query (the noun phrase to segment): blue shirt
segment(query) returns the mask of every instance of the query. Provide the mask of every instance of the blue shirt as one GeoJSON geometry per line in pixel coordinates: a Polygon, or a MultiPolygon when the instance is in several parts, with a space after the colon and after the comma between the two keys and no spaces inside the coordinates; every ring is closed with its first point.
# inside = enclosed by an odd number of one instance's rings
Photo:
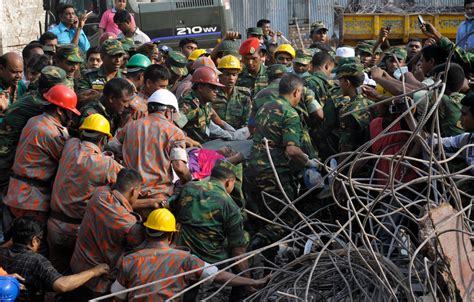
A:
{"type": "MultiPolygon", "coordinates": [[[[465,20],[459,25],[458,30],[456,34],[456,43],[457,43],[467,34],[473,30],[474,30],[474,20],[465,20]]],[[[468,50],[474,49],[474,35],[472,35],[462,41],[458,46],[462,49],[467,51],[468,50]]]]}
{"type": "MultiPolygon", "coordinates": [[[[51,32],[55,34],[58,38],[58,43],[61,44],[71,44],[76,33],[77,28],[70,28],[72,29],[67,28],[61,21],[61,23],[55,26],[49,30],[51,32]]],[[[78,45],[82,52],[86,53],[90,46],[88,39],[83,30],[81,30],[79,41],[78,45]]]]}

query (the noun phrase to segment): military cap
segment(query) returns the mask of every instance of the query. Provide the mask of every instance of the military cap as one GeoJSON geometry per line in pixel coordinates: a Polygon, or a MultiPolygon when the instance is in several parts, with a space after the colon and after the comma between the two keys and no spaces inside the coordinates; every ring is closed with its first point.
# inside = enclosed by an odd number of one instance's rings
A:
{"type": "Polygon", "coordinates": [[[187,59],[181,52],[177,51],[170,51],[168,54],[167,63],[170,67],[171,70],[176,74],[182,76],[186,76],[188,73],[187,67],[188,61],[187,59]]]}
{"type": "Polygon", "coordinates": [[[407,52],[405,49],[397,47],[390,47],[385,53],[386,56],[395,56],[400,60],[406,60],[407,56],[407,52]]]}
{"type": "Polygon", "coordinates": [[[113,39],[109,39],[104,41],[101,47],[101,51],[105,53],[110,56],[113,56],[119,54],[125,54],[125,51],[122,44],[119,40],[113,39]]]}
{"type": "Polygon", "coordinates": [[[73,44],[67,44],[63,45],[58,48],[56,53],[57,57],[65,59],[72,62],[80,63],[84,62],[84,61],[81,56],[80,52],[79,47],[73,44]]]}
{"type": "Polygon", "coordinates": [[[355,50],[357,54],[363,53],[367,53],[371,55],[373,54],[373,46],[372,46],[369,44],[364,42],[360,42],[356,45],[355,50]]]}
{"type": "Polygon", "coordinates": [[[225,40],[219,45],[218,50],[218,52],[222,52],[222,56],[230,55],[234,55],[235,56],[240,57],[239,50],[239,42],[238,42],[235,40],[225,40]]]}
{"type": "Polygon", "coordinates": [[[245,55],[252,54],[256,53],[259,49],[260,45],[260,40],[256,38],[252,37],[245,40],[242,44],[239,49],[239,54],[243,56],[245,55]]]}
{"type": "Polygon", "coordinates": [[[362,74],[363,74],[363,67],[361,64],[357,63],[347,63],[337,67],[336,75],[337,79],[345,76],[356,76],[362,74]]]}
{"type": "Polygon", "coordinates": [[[56,66],[46,66],[41,70],[41,74],[40,77],[44,77],[48,82],[48,83],[52,85],[59,84],[65,84],[67,81],[67,75],[65,71],[61,68],[56,66]]]}
{"type": "Polygon", "coordinates": [[[127,52],[131,50],[135,50],[136,48],[136,46],[134,40],[131,38],[127,38],[129,37],[118,40],[122,43],[123,50],[127,52]]]}
{"type": "Polygon", "coordinates": [[[300,49],[296,51],[296,56],[294,60],[295,63],[306,65],[310,64],[314,53],[312,49],[300,49]]]}
{"type": "Polygon", "coordinates": [[[323,29],[327,31],[328,29],[324,24],[322,21],[316,21],[311,24],[311,33],[313,33],[323,29]]]}
{"type": "Polygon", "coordinates": [[[333,73],[337,73],[339,67],[346,64],[361,64],[360,61],[360,59],[356,57],[349,57],[347,58],[341,58],[339,61],[337,66],[333,69],[333,73]]]}
{"type": "Polygon", "coordinates": [[[249,27],[251,28],[247,28],[247,35],[251,35],[262,36],[263,34],[262,28],[260,27],[249,27]]]}
{"type": "Polygon", "coordinates": [[[273,79],[279,76],[280,75],[288,72],[288,69],[286,65],[280,64],[273,64],[267,68],[268,77],[273,79]]]}
{"type": "MultiPolygon", "coordinates": [[[[361,42],[360,43],[369,45],[371,48],[372,50],[373,48],[377,43],[377,41],[375,40],[364,40],[361,42]]],[[[375,49],[375,54],[379,54],[383,52],[383,50],[379,47],[377,47],[376,51],[375,49]]]]}

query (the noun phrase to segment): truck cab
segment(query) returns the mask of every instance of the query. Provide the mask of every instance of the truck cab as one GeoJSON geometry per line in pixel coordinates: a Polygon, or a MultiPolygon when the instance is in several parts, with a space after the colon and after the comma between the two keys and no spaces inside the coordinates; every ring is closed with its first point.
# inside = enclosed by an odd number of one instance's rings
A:
{"type": "MultiPolygon", "coordinates": [[[[134,15],[137,26],[154,41],[159,41],[171,47],[176,47],[181,39],[187,37],[197,39],[200,48],[213,47],[224,32],[232,29],[232,16],[230,8],[230,0],[127,0],[127,10],[134,15]]],[[[45,21],[46,29],[58,22],[57,9],[60,3],[72,4],[76,9],[78,15],[88,11],[93,11],[88,20],[84,30],[92,45],[98,45],[98,31],[100,19],[105,11],[113,6],[113,0],[44,0],[44,7],[47,12],[45,21]]]]}

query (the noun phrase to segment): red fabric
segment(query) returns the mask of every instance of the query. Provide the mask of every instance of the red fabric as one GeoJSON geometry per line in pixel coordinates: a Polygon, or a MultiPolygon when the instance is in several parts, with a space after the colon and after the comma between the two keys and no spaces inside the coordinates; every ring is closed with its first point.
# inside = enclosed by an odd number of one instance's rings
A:
{"type": "Polygon", "coordinates": [[[193,177],[196,179],[202,179],[206,177],[210,176],[212,170],[217,160],[224,160],[225,156],[213,150],[205,149],[201,149],[200,151],[199,149],[198,162],[201,171],[193,173],[193,177]]]}
{"type": "Polygon", "coordinates": [[[243,56],[245,55],[252,54],[253,54],[259,49],[260,45],[260,40],[256,38],[252,37],[253,38],[249,38],[242,43],[239,49],[239,54],[243,56]]]}
{"type": "MultiPolygon", "coordinates": [[[[404,133],[392,133],[376,140],[372,146],[372,153],[382,155],[393,155],[397,153],[407,141],[409,139],[409,135],[404,133]]],[[[393,172],[390,172],[390,159],[382,159],[378,161],[376,168],[381,172],[376,172],[376,177],[379,181],[377,182],[382,185],[386,184],[388,180],[387,176],[381,173],[382,172],[390,175],[393,172]]],[[[396,170],[395,175],[395,180],[399,180],[403,183],[409,182],[417,177],[413,169],[406,170],[404,166],[400,165],[396,170]]],[[[383,118],[380,117],[373,120],[370,124],[370,129],[371,139],[374,139],[377,135],[383,131],[383,118]]],[[[388,132],[388,133],[400,131],[402,130],[400,122],[397,122],[388,132]]],[[[394,168],[396,164],[394,163],[394,168]]]]}

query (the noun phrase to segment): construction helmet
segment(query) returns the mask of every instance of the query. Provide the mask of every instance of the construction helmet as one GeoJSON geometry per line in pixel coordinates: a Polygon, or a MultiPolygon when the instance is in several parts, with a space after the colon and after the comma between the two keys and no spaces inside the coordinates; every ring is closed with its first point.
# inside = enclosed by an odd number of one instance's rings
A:
{"type": "Polygon", "coordinates": [[[164,232],[176,232],[176,221],[174,216],[168,209],[164,208],[160,208],[152,211],[149,215],[146,221],[143,225],[147,228],[152,230],[164,232]]]}
{"type": "Polygon", "coordinates": [[[274,58],[275,58],[278,52],[283,52],[287,53],[294,59],[296,55],[295,49],[289,44],[280,44],[282,45],[278,46],[274,52],[274,58]]]}
{"type": "Polygon", "coordinates": [[[18,296],[20,292],[20,284],[15,278],[11,277],[4,276],[0,276],[0,301],[5,302],[13,302],[18,296]]]}
{"type": "Polygon", "coordinates": [[[51,103],[65,109],[71,111],[77,115],[82,115],[76,108],[77,102],[77,96],[75,92],[71,89],[65,85],[56,85],[51,88],[45,93],[43,95],[44,98],[51,103]]]}
{"type": "Polygon", "coordinates": [[[110,124],[108,120],[102,115],[97,113],[94,113],[85,118],[82,124],[79,129],[81,130],[85,130],[97,132],[101,134],[106,135],[110,138],[112,137],[111,133],[110,132],[110,124]]]}
{"type": "Polygon", "coordinates": [[[179,112],[178,102],[176,97],[173,93],[166,89],[160,89],[156,91],[148,98],[148,103],[157,103],[162,105],[171,106],[175,108],[176,112],[179,112]]]}
{"type": "Polygon", "coordinates": [[[147,67],[151,65],[151,63],[150,59],[146,56],[142,54],[135,54],[130,58],[128,62],[125,66],[127,68],[127,72],[135,72],[146,69],[147,67]]]}
{"type": "Polygon", "coordinates": [[[195,70],[193,74],[191,79],[192,83],[201,83],[214,85],[219,87],[223,87],[225,86],[220,83],[219,84],[219,79],[217,73],[213,68],[206,66],[202,66],[195,70]]]}
{"type": "Polygon", "coordinates": [[[241,67],[240,60],[234,56],[232,55],[227,55],[223,57],[222,57],[218,63],[218,68],[221,69],[239,69],[240,71],[241,67]]]}
{"type": "Polygon", "coordinates": [[[207,53],[208,52],[204,49],[197,49],[192,52],[191,53],[188,57],[188,61],[194,61],[203,55],[207,53]]]}

